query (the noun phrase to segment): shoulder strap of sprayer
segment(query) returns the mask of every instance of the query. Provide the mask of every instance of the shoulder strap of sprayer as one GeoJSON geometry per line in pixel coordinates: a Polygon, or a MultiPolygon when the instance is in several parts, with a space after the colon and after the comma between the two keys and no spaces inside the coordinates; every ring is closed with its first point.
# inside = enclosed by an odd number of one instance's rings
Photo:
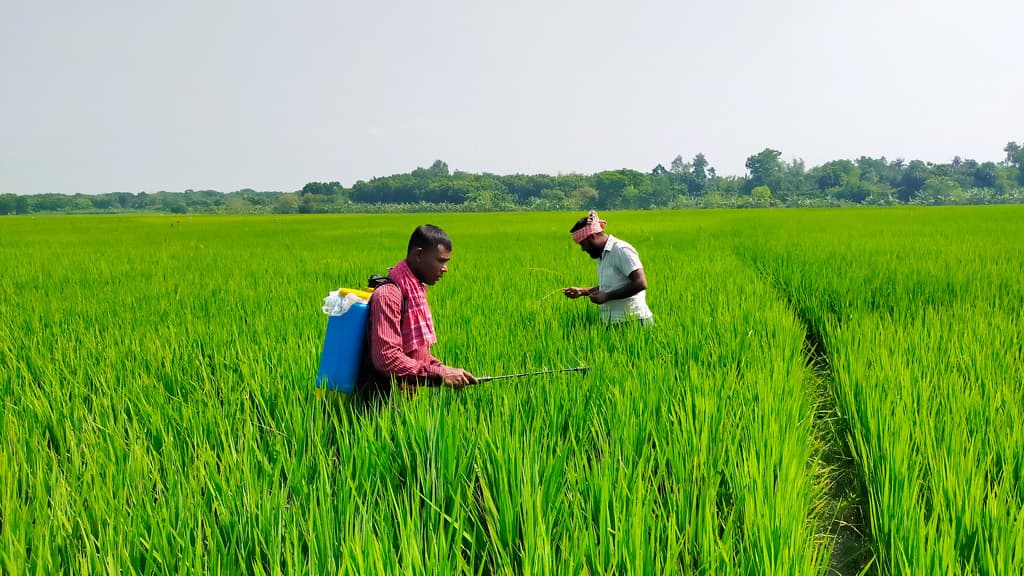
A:
{"type": "Polygon", "coordinates": [[[368,279],[367,284],[370,289],[375,290],[380,287],[389,284],[393,285],[400,290],[399,291],[402,296],[401,311],[401,316],[404,316],[406,309],[406,300],[405,295],[401,288],[394,280],[387,276],[383,276],[376,274],[372,274],[368,279]]]}
{"type": "Polygon", "coordinates": [[[367,284],[369,288],[374,289],[378,288],[386,284],[396,284],[391,278],[387,276],[383,276],[376,274],[372,274],[368,279],[367,284]]]}
{"type": "MultiPolygon", "coordinates": [[[[368,346],[370,334],[371,323],[367,322],[364,329],[365,331],[364,336],[367,343],[367,348],[364,352],[361,362],[361,368],[360,385],[365,388],[365,385],[370,383],[370,375],[373,371],[372,363],[370,359],[370,352],[368,346]]],[[[390,283],[398,288],[402,296],[401,310],[400,314],[404,316],[406,308],[405,295],[400,286],[389,277],[373,274],[368,278],[367,285],[370,289],[375,290],[390,283]]]]}

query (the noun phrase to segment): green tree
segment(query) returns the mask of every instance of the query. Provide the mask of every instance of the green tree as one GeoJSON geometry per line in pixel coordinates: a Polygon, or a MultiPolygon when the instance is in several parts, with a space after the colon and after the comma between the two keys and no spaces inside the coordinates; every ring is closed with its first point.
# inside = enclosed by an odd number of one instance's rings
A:
{"type": "Polygon", "coordinates": [[[0,194],[0,215],[6,215],[15,214],[17,210],[17,196],[13,194],[0,194]]]}
{"type": "Polygon", "coordinates": [[[923,161],[915,160],[910,162],[902,174],[897,192],[900,201],[907,202],[914,200],[927,180],[932,176],[930,169],[923,161]]]}
{"type": "Polygon", "coordinates": [[[745,165],[750,174],[745,189],[745,193],[750,193],[755,187],[766,186],[772,189],[777,189],[783,170],[781,159],[781,151],[767,148],[757,154],[747,158],[745,165]]]}
{"type": "Polygon", "coordinates": [[[469,210],[485,212],[514,210],[516,206],[515,199],[503,191],[487,188],[481,188],[469,193],[466,200],[465,207],[469,210]]]}
{"type": "Polygon", "coordinates": [[[861,156],[854,162],[860,171],[860,177],[862,181],[871,183],[886,182],[891,185],[895,184],[897,180],[896,170],[890,166],[884,157],[877,159],[865,156],[861,156]]]}
{"type": "Polygon", "coordinates": [[[617,208],[625,188],[629,185],[629,181],[624,175],[617,171],[604,171],[595,175],[594,180],[594,186],[598,192],[598,197],[597,208],[604,209],[617,208]]]}
{"type": "Polygon", "coordinates": [[[794,200],[804,199],[815,194],[815,188],[813,180],[809,175],[802,159],[796,158],[788,163],[783,163],[783,171],[779,187],[774,194],[775,200],[787,204],[794,200]]]}
{"type": "Polygon", "coordinates": [[[640,207],[640,201],[641,197],[640,192],[634,185],[627,185],[623,188],[618,208],[633,209],[640,207]]]}
{"type": "Polygon", "coordinates": [[[304,194],[310,194],[326,196],[337,195],[342,193],[343,189],[342,185],[336,181],[330,182],[310,182],[303,186],[301,192],[304,194]]]}
{"type": "Polygon", "coordinates": [[[225,211],[230,214],[249,214],[254,212],[252,204],[244,197],[237,195],[229,196],[225,202],[225,211]]]}
{"type": "Polygon", "coordinates": [[[757,186],[751,190],[751,201],[754,206],[763,207],[767,207],[771,205],[772,195],[770,188],[767,186],[757,186]]]}
{"type": "Polygon", "coordinates": [[[509,194],[516,198],[518,204],[524,206],[529,205],[532,199],[540,195],[541,190],[553,187],[548,181],[531,176],[522,174],[516,174],[502,177],[502,181],[509,194]]]}
{"type": "Polygon", "coordinates": [[[1017,180],[1020,185],[1024,186],[1024,147],[1014,142],[1009,142],[1004,149],[1006,153],[1006,164],[1016,169],[1017,173],[1017,180]]]}
{"type": "Polygon", "coordinates": [[[131,209],[135,209],[139,203],[135,195],[127,192],[116,192],[109,195],[112,197],[117,208],[124,210],[131,209]]]}
{"type": "Polygon", "coordinates": [[[163,193],[167,195],[162,198],[160,204],[160,210],[173,214],[185,214],[189,212],[189,208],[182,197],[178,195],[173,195],[169,193],[163,193]]]}
{"type": "Polygon", "coordinates": [[[848,160],[837,160],[828,162],[812,170],[818,188],[823,192],[830,194],[846,185],[852,179],[859,179],[859,168],[852,162],[848,160]]]}
{"type": "Polygon", "coordinates": [[[110,209],[115,205],[113,196],[109,194],[100,194],[94,196],[89,199],[92,206],[95,210],[105,211],[110,209]]]}
{"type": "Polygon", "coordinates": [[[298,212],[299,208],[299,204],[298,195],[291,193],[284,193],[275,201],[274,205],[273,212],[277,214],[293,214],[298,212]]]}
{"type": "Polygon", "coordinates": [[[1024,163],[1024,156],[1021,156],[1021,153],[1024,149],[1019,144],[1014,141],[1010,141],[1003,149],[1006,154],[1004,164],[1008,166],[1014,166],[1020,168],[1024,163]]]}
{"type": "Polygon", "coordinates": [[[848,160],[839,160],[826,163],[814,170],[815,181],[818,187],[825,196],[838,200],[857,203],[864,203],[875,191],[879,186],[877,182],[863,181],[861,177],[861,170],[858,165],[848,160]]]}
{"type": "Polygon", "coordinates": [[[962,202],[965,198],[963,191],[954,179],[946,176],[938,176],[930,178],[925,182],[917,196],[916,201],[922,204],[931,205],[942,205],[962,202]]]}
{"type": "Polygon", "coordinates": [[[973,176],[974,185],[983,188],[995,188],[999,177],[999,170],[995,163],[991,162],[984,162],[975,169],[973,176]]]}
{"type": "Polygon", "coordinates": [[[651,175],[649,179],[649,185],[644,191],[643,196],[643,200],[647,207],[652,207],[665,208],[671,205],[676,193],[672,183],[672,175],[666,171],[666,172],[656,175],[651,175]]]}
{"type": "Polygon", "coordinates": [[[698,153],[694,158],[691,164],[692,168],[690,182],[688,182],[689,191],[692,196],[701,196],[705,193],[709,176],[708,173],[709,164],[703,153],[698,153]]]}
{"type": "Polygon", "coordinates": [[[681,175],[689,171],[690,167],[686,164],[681,155],[677,155],[672,161],[670,165],[670,170],[673,174],[681,175]]]}
{"type": "Polygon", "coordinates": [[[895,204],[895,189],[886,183],[882,182],[867,184],[870,194],[864,201],[865,204],[876,206],[889,206],[895,204]]]}
{"type": "Polygon", "coordinates": [[[31,213],[48,212],[62,212],[68,209],[72,205],[72,201],[71,197],[60,194],[54,194],[50,193],[31,196],[27,197],[31,213]]]}
{"type": "Polygon", "coordinates": [[[573,204],[569,207],[576,209],[583,209],[588,210],[596,206],[599,198],[599,194],[598,190],[590,186],[582,186],[572,192],[571,197],[573,204]]]}
{"type": "Polygon", "coordinates": [[[437,176],[442,176],[446,177],[450,175],[449,168],[447,164],[440,159],[434,161],[429,170],[433,174],[437,176]]]}

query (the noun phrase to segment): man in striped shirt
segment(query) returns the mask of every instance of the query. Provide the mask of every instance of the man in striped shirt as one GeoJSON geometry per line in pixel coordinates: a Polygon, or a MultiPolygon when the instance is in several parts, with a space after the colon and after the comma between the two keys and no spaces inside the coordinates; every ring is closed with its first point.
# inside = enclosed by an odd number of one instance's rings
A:
{"type": "Polygon", "coordinates": [[[588,297],[591,302],[599,305],[602,319],[608,326],[634,320],[645,326],[653,325],[653,316],[646,303],[647,279],[637,251],[631,244],[608,234],[604,230],[606,223],[592,210],[587,216],[578,220],[570,231],[575,242],[592,258],[598,261],[598,285],[591,287],[571,287],[563,289],[563,293],[570,298],[588,297]]]}
{"type": "Polygon", "coordinates": [[[447,271],[447,264],[451,257],[452,244],[450,238],[442,229],[429,224],[416,227],[409,241],[406,258],[390,269],[387,282],[374,290],[369,303],[369,344],[373,384],[379,391],[388,391],[393,381],[408,393],[415,392],[417,385],[459,387],[477,382],[469,371],[444,365],[430,353],[430,346],[437,341],[430,309],[426,296],[426,286],[435,284],[447,271]]]}

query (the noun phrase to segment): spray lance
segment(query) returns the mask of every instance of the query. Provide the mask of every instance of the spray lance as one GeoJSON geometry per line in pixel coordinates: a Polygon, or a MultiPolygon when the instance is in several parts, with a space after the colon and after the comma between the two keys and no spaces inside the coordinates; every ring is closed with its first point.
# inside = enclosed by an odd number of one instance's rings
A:
{"type": "Polygon", "coordinates": [[[476,378],[477,383],[481,383],[496,380],[516,378],[558,373],[571,372],[578,372],[585,375],[588,369],[586,366],[577,366],[577,367],[538,371],[514,374],[501,375],[497,376],[486,376],[476,378]]]}

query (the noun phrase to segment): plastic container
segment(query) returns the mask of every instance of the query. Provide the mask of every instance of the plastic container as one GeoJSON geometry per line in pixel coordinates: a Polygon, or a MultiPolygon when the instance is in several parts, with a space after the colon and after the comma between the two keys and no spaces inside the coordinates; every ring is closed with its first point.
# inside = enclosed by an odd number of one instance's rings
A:
{"type": "Polygon", "coordinates": [[[315,383],[319,387],[348,394],[354,391],[358,380],[365,344],[366,327],[369,309],[368,304],[356,301],[344,314],[337,316],[329,316],[320,361],[319,372],[315,383]]]}

